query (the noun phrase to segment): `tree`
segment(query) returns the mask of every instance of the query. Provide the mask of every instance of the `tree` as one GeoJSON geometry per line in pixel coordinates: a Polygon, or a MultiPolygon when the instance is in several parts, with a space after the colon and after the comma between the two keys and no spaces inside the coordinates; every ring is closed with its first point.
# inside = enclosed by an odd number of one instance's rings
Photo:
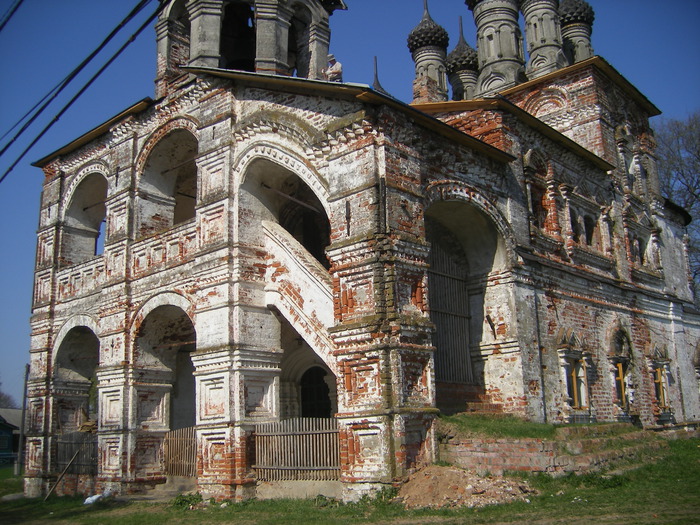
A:
{"type": "Polygon", "coordinates": [[[696,287],[696,300],[700,298],[700,111],[696,111],[683,120],[663,120],[654,127],[657,144],[658,172],[661,192],[668,199],[686,209],[694,220],[688,225],[690,269],[696,287]]]}
{"type": "MultiPolygon", "coordinates": [[[[19,408],[19,406],[12,396],[4,392],[0,389],[0,408],[19,408]]],[[[0,388],[2,384],[0,381],[0,388]]]]}

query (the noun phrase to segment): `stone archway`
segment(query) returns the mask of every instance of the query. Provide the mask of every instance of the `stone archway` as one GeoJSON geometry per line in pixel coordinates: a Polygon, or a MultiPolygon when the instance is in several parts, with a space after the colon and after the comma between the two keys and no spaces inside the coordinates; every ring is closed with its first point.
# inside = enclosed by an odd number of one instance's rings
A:
{"type": "Polygon", "coordinates": [[[193,324],[188,315],[180,307],[169,305],[160,305],[146,315],[138,329],[135,342],[135,363],[143,372],[142,376],[151,380],[159,385],[158,390],[163,390],[153,401],[164,404],[153,413],[143,409],[140,413],[140,418],[144,421],[158,416],[157,426],[169,430],[194,426],[196,412],[194,370],[190,354],[196,349],[196,332],[193,324]]]}
{"type": "Polygon", "coordinates": [[[99,363],[99,355],[100,343],[98,338],[88,326],[75,326],[66,333],[58,347],[54,363],[53,390],[61,394],[56,394],[55,401],[57,408],[56,418],[54,426],[59,434],[84,430],[88,426],[92,430],[96,429],[98,413],[97,384],[96,374],[99,363]]]}
{"type": "Polygon", "coordinates": [[[426,211],[426,236],[431,245],[429,258],[428,287],[431,319],[435,326],[433,341],[435,348],[436,399],[438,408],[447,413],[465,410],[467,402],[483,398],[488,387],[484,374],[484,353],[496,335],[490,327],[485,305],[489,294],[489,275],[505,267],[506,253],[504,240],[489,217],[472,204],[458,200],[434,201],[426,211]]]}

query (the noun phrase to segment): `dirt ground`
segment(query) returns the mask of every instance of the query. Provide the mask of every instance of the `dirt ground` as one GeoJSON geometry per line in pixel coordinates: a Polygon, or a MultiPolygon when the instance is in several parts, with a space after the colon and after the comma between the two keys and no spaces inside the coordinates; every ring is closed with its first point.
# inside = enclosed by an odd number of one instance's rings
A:
{"type": "Polygon", "coordinates": [[[400,488],[397,498],[407,508],[429,507],[434,508],[466,506],[471,507],[478,507],[521,500],[528,500],[529,496],[536,494],[535,490],[530,487],[523,481],[495,476],[489,476],[481,477],[473,472],[450,466],[440,466],[432,465],[418,471],[410,476],[406,483],[400,488]]]}

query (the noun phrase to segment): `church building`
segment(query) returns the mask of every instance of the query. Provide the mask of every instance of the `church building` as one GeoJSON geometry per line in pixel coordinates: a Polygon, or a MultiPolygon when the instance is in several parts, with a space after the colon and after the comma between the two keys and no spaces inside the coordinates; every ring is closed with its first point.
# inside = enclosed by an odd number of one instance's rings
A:
{"type": "Polygon", "coordinates": [[[700,318],[695,307],[687,253],[689,213],[660,194],[653,133],[648,120],[660,111],[592,48],[593,9],[583,0],[466,0],[462,15],[475,21],[478,37],[472,48],[461,35],[449,35],[425,10],[407,39],[415,65],[412,104],[401,102],[380,88],[325,77],[332,29],[353,2],[340,0],[161,0],[158,20],[156,93],[35,163],[44,172],[33,297],[25,491],[30,497],[46,494],[59,479],[58,493],[143,492],[176,477],[188,477],[205,498],[242,500],[260,495],[264,483],[335,486],[345,501],[372,492],[437,459],[436,417],[466,411],[517,415],[528,420],[560,424],[623,421],[650,428],[699,420],[700,318]]]}

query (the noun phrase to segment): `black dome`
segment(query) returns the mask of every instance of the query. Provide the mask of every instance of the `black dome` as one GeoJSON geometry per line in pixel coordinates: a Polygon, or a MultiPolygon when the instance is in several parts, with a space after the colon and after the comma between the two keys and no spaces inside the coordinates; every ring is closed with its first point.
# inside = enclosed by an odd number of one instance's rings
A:
{"type": "Polygon", "coordinates": [[[452,73],[469,70],[474,71],[478,71],[478,58],[477,53],[461,36],[460,39],[453,51],[447,56],[446,65],[448,73],[452,73]]]}
{"type": "Polygon", "coordinates": [[[585,23],[589,25],[593,24],[595,17],[593,9],[585,0],[561,0],[559,11],[562,26],[574,23],[585,23]]]}
{"type": "Polygon", "coordinates": [[[423,47],[434,46],[446,49],[449,43],[449,35],[445,29],[433,21],[426,8],[424,12],[422,20],[410,33],[407,40],[408,47],[411,53],[423,47]]]}

